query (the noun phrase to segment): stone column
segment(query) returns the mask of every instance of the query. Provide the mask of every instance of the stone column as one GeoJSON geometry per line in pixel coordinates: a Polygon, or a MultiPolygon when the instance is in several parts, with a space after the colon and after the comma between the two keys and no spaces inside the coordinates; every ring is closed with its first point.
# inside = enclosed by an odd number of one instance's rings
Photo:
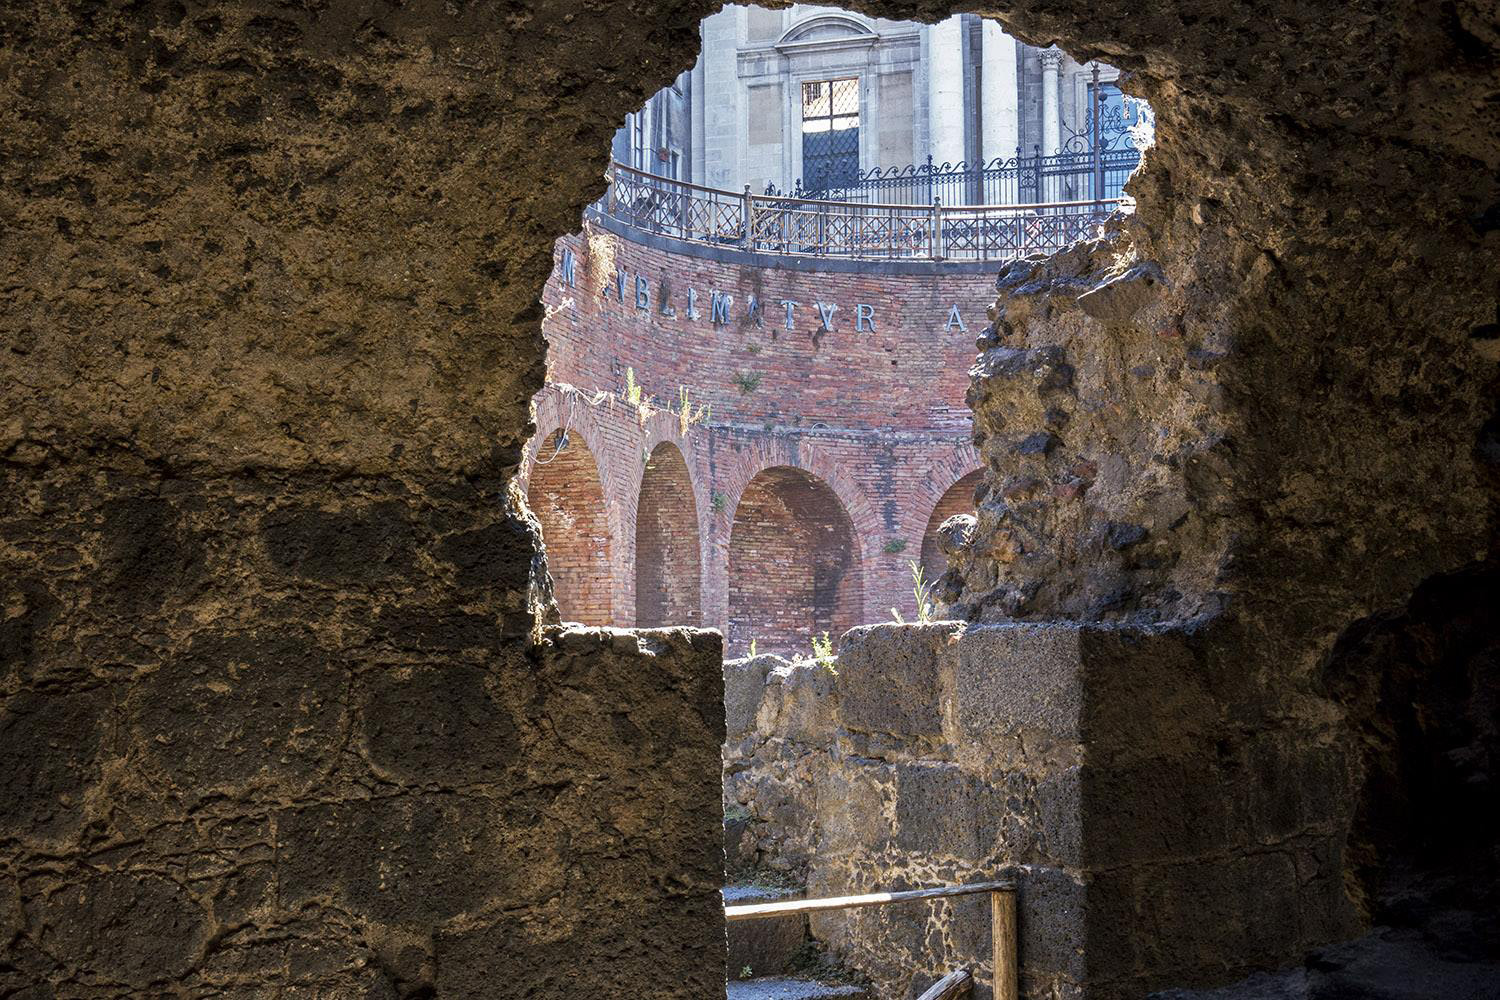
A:
{"type": "Polygon", "coordinates": [[[981,124],[981,153],[985,162],[1015,156],[1019,139],[1019,110],[1015,40],[1006,34],[997,22],[984,19],[982,23],[981,124]]]}
{"type": "Polygon", "coordinates": [[[1044,155],[1056,155],[1060,150],[1060,116],[1059,79],[1063,53],[1056,46],[1041,51],[1042,83],[1042,132],[1043,138],[1042,151],[1044,155]]]}
{"type": "Polygon", "coordinates": [[[928,78],[929,152],[937,164],[961,162],[965,156],[961,17],[955,16],[929,27],[928,78]]]}
{"type": "Polygon", "coordinates": [[[691,129],[691,147],[689,157],[690,166],[687,178],[689,182],[701,184],[705,169],[704,155],[705,135],[705,57],[700,53],[692,71],[690,79],[689,102],[691,129]]]}

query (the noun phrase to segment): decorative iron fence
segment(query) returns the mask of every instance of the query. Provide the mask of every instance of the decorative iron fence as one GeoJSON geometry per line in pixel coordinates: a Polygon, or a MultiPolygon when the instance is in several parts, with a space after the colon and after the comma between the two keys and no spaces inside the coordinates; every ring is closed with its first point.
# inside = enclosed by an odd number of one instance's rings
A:
{"type": "Polygon", "coordinates": [[[741,195],[661,177],[616,163],[611,170],[609,191],[596,210],[638,230],[695,243],[767,253],[817,257],[998,261],[1057,251],[1100,232],[1103,222],[1122,205],[1121,199],[1072,200],[1021,204],[965,205],[876,203],[754,194],[747,188],[741,195]]]}
{"type": "Polygon", "coordinates": [[[853,177],[818,171],[798,181],[789,193],[768,184],[766,194],[847,202],[890,202],[930,204],[936,200],[946,206],[975,205],[1015,205],[1119,198],[1127,178],[1140,162],[1141,150],[1151,143],[1154,122],[1149,106],[1103,85],[1096,65],[1088,91],[1092,98],[1077,131],[1063,127],[1058,151],[1047,156],[1035,145],[1030,156],[1018,148],[1015,156],[982,162],[935,163],[930,155],[924,164],[866,170],[853,177]],[[1106,97],[1105,86],[1120,100],[1116,104],[1106,97]]]}

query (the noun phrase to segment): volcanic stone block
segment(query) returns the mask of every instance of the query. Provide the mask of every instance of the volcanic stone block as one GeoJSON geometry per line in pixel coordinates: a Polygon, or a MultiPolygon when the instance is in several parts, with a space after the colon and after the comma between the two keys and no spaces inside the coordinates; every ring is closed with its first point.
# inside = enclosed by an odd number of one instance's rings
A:
{"type": "Polygon", "coordinates": [[[306,631],[294,629],[243,635],[219,635],[194,642],[136,685],[125,702],[131,733],[142,753],[143,763],[190,799],[215,793],[275,792],[286,797],[301,793],[325,771],[338,748],[325,739],[326,734],[346,730],[349,669],[333,651],[320,647],[306,631]]]}
{"type": "Polygon", "coordinates": [[[774,668],[789,666],[789,661],[777,656],[765,654],[756,657],[725,661],[723,671],[727,739],[733,741],[743,738],[753,730],[765,691],[767,674],[774,668]]]}
{"type": "Polygon", "coordinates": [[[209,915],[184,885],[177,881],[144,871],[104,873],[72,872],[56,880],[35,879],[25,890],[28,921],[40,931],[42,947],[58,960],[63,969],[86,977],[136,987],[183,975],[200,961],[211,930],[209,915]]]}
{"type": "Polygon", "coordinates": [[[757,720],[757,731],[763,736],[772,735],[802,743],[825,745],[830,741],[837,727],[835,675],[828,667],[813,661],[800,661],[777,666],[769,672],[763,698],[757,720]]]}
{"type": "Polygon", "coordinates": [[[940,764],[904,765],[896,768],[897,846],[903,850],[931,855],[979,858],[993,851],[1007,803],[999,789],[954,765],[940,764]]]}
{"type": "Polygon", "coordinates": [[[1025,737],[1032,748],[1075,744],[1080,737],[1079,720],[1083,705],[1078,628],[1070,625],[1013,624],[969,628],[959,642],[956,684],[957,727],[963,745],[988,748],[1001,753],[1014,752],[1016,740],[1025,737]]]}
{"type": "Polygon", "coordinates": [[[874,625],[855,628],[845,635],[838,654],[838,685],[841,721],[848,728],[912,739],[940,739],[943,734],[942,696],[945,690],[950,690],[956,662],[955,638],[963,629],[956,623],[935,623],[910,626],[874,625]]]}
{"type": "Polygon", "coordinates": [[[0,811],[0,834],[25,839],[63,838],[76,832],[86,819],[86,791],[99,779],[100,724],[109,704],[105,688],[68,694],[23,691],[0,701],[0,797],[6,804],[0,811]]]}

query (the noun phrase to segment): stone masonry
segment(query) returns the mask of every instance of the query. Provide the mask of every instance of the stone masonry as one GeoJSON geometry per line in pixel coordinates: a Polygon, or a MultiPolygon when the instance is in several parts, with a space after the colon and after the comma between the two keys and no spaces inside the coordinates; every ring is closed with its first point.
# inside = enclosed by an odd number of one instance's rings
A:
{"type": "MultiPolygon", "coordinates": [[[[0,742],[8,793],[0,851],[0,968],[5,992],[35,996],[716,996],[719,986],[716,642],[694,633],[553,632],[536,530],[513,493],[545,375],[542,293],[560,238],[601,191],[610,136],[626,114],[692,64],[704,4],[443,3],[274,5],[251,0],[19,3],[0,8],[0,564],[0,742]]],[[[1494,603],[1500,447],[1496,362],[1500,360],[1500,23],[1487,0],[1440,3],[1019,0],[984,11],[1028,43],[1109,61],[1157,113],[1156,143],[1133,183],[1135,222],[1075,272],[1033,261],[1011,275],[983,350],[1043,347],[1045,315],[1102,306],[1065,352],[1118,352],[1109,372],[1149,365],[1147,333],[1182,349],[1154,363],[1149,400],[1176,398],[1175,379],[1208,391],[1202,423],[1126,418],[1138,433],[1109,450],[1097,432],[1035,425],[1030,401],[980,403],[992,492],[1025,466],[1060,477],[1070,450],[1116,451],[1190,510],[1175,529],[1143,491],[1092,509],[1081,532],[1045,513],[1091,552],[1055,560],[1082,589],[1014,605],[1027,617],[1102,615],[1193,653],[1183,714],[1126,716],[1101,772],[1160,759],[1121,784],[1134,859],[1113,865],[1121,900],[1145,873],[1231,893],[1188,928],[1184,906],[1089,911],[1088,962],[1123,993],[1155,983],[1195,989],[1229,982],[1250,964],[1308,970],[1302,947],[1377,926],[1474,969],[1493,956],[1494,814],[1494,603]],[[1268,909],[1260,889],[1286,885],[1289,869],[1316,889],[1337,882],[1351,907],[1268,909]],[[1079,299],[1153,263],[1167,288],[1132,311],[1127,296],[1079,299]],[[1245,816],[1238,783],[1182,780],[1241,761],[1264,795],[1245,816]],[[1195,439],[1202,472],[1172,469],[1195,439]],[[1225,962],[1157,962],[1228,950],[1225,962]],[[1324,832],[1345,850],[1301,850],[1324,832]],[[1194,818],[1163,840],[1156,821],[1194,818]],[[1199,867],[1216,842],[1226,869],[1199,867]]],[[[1084,657],[1086,684],[1138,707],[1179,690],[1122,649],[1084,657]]],[[[1033,581],[1021,564],[968,551],[953,606],[1001,609],[1033,581]]],[[[869,0],[868,14],[935,21],[955,11],[945,3],[869,0]]],[[[968,536],[983,548],[1027,522],[995,509],[968,536]]]]}

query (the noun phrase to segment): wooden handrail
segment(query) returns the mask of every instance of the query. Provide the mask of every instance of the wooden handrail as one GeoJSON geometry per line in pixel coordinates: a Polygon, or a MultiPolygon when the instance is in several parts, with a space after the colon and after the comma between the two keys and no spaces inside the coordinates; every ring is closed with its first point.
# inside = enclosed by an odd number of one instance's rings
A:
{"type": "Polygon", "coordinates": [[[957,1000],[971,995],[973,978],[968,969],[959,969],[946,975],[921,995],[917,1000],[957,1000]]]}
{"type": "MultiPolygon", "coordinates": [[[[1009,881],[994,881],[965,885],[834,897],[724,906],[725,921],[735,921],[812,913],[983,893],[991,894],[993,982],[992,987],[994,1000],[1017,1000],[1019,993],[1015,882],[1009,881]]],[[[934,993],[930,990],[920,1000],[937,1000],[944,997],[959,997],[961,993],[934,993]]],[[[940,980],[933,989],[961,973],[967,975],[967,970],[959,970],[940,980]]]]}
{"type": "Polygon", "coordinates": [[[881,905],[893,903],[982,893],[1013,892],[1016,886],[1008,880],[967,885],[834,897],[724,906],[725,920],[733,921],[881,905]]]}

